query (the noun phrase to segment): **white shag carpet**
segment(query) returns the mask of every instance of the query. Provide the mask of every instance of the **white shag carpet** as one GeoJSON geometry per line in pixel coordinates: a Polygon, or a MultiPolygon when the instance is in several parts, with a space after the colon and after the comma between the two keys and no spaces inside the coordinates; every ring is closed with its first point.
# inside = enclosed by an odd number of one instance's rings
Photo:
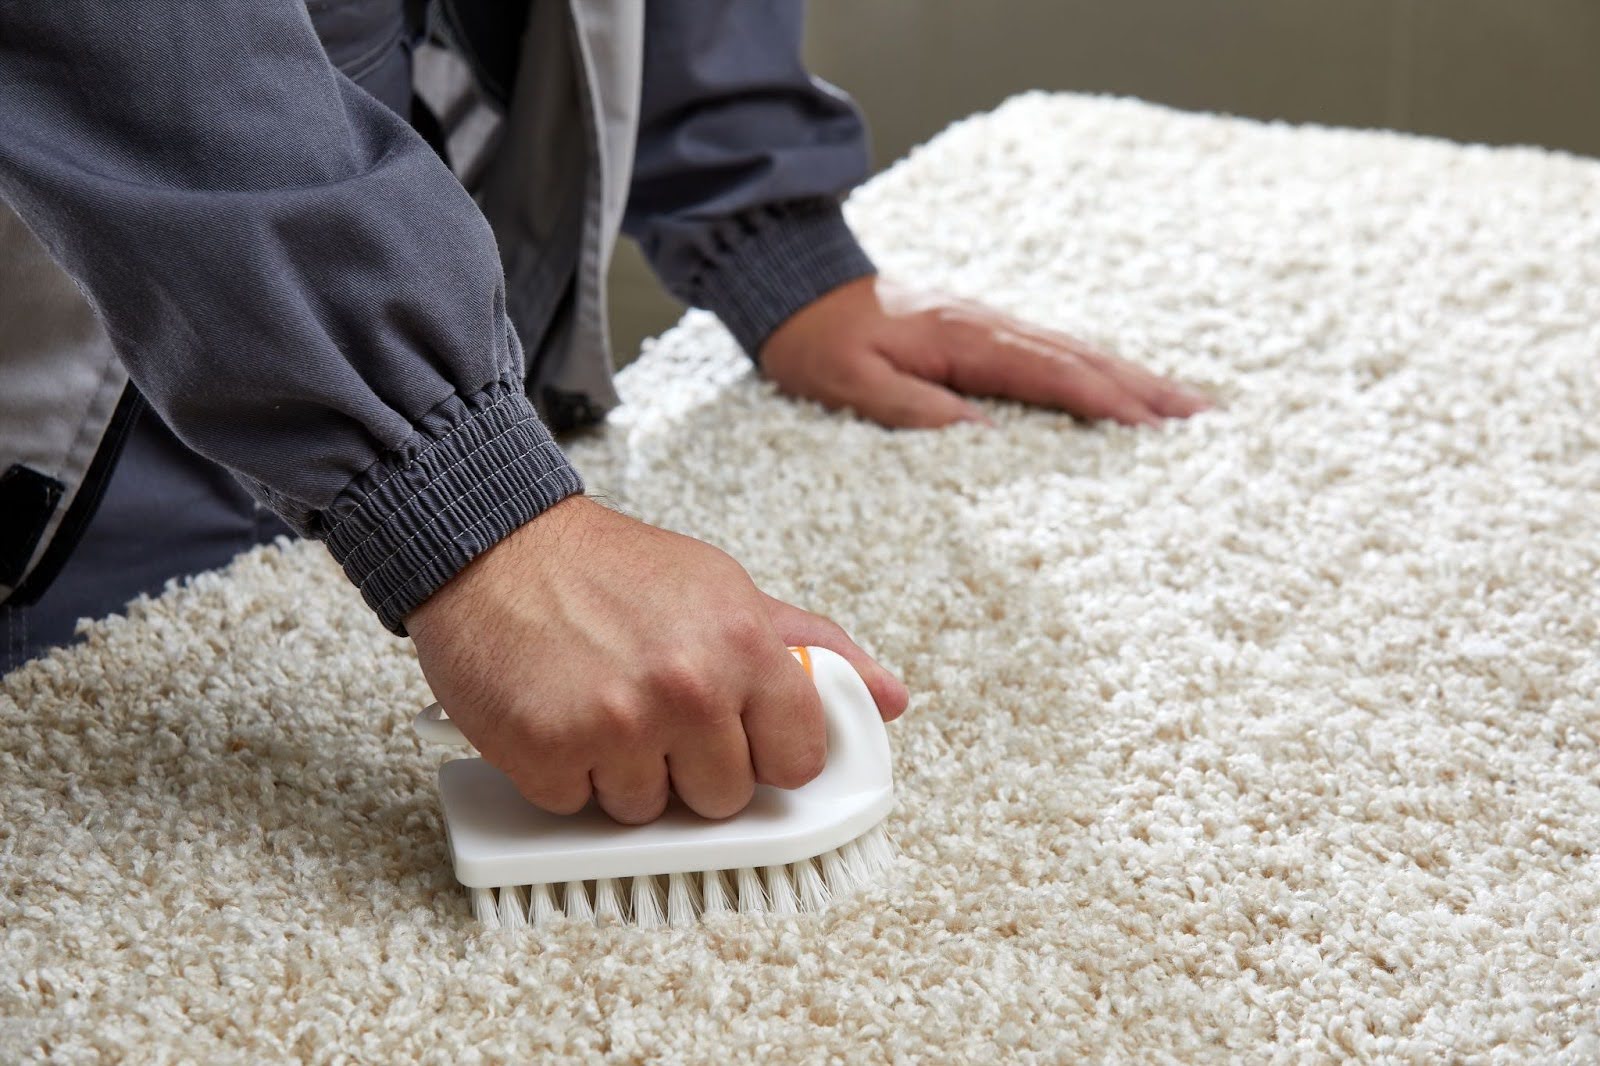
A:
{"type": "Polygon", "coordinates": [[[621,507],[731,549],[770,591],[835,615],[906,677],[916,699],[892,733],[902,793],[891,825],[905,858],[879,889],[821,916],[774,925],[733,917],[684,933],[570,926],[513,943],[476,935],[446,864],[432,765],[406,724],[427,695],[406,644],[381,633],[316,545],[264,550],[91,628],[86,643],[6,677],[0,701],[0,1060],[307,1061],[972,1061],[1179,1060],[1596,1061],[1600,1041],[1600,163],[1529,150],[1486,150],[1394,135],[1271,126],[1105,99],[1031,95],[957,126],[855,195],[849,210],[884,266],[1077,332],[1217,393],[1226,408],[1162,432],[1082,425],[1050,413],[996,405],[997,429],[897,434],[774,397],[709,319],[692,315],[623,376],[630,406],[572,454],[621,507]]]}

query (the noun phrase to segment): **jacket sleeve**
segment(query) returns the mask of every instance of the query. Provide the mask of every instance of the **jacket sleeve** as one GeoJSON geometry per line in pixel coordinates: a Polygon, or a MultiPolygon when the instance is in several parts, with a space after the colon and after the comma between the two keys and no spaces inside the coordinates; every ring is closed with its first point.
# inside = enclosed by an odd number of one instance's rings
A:
{"type": "Polygon", "coordinates": [[[466,563],[547,507],[583,486],[522,393],[523,358],[506,315],[502,269],[488,224],[446,167],[408,126],[331,66],[300,0],[52,0],[0,0],[0,192],[91,299],[134,383],[185,443],[234,471],[254,494],[304,534],[323,539],[387,627],[402,633],[402,618],[466,563]]]}
{"type": "Polygon", "coordinates": [[[640,127],[633,180],[623,229],[635,238],[668,290],[690,304],[713,310],[752,357],[776,327],[800,308],[843,283],[875,271],[842,217],[840,196],[865,176],[870,165],[866,129],[860,114],[845,94],[807,73],[801,55],[805,7],[803,0],[653,0],[647,5],[640,127]]]}

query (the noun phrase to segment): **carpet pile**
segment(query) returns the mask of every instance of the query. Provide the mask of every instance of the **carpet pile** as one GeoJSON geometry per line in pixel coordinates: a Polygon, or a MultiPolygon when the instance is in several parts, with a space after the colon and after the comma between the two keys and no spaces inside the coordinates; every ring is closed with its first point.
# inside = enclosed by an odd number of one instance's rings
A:
{"type": "Polygon", "coordinates": [[[913,709],[891,729],[901,793],[890,827],[904,857],[880,886],[819,916],[777,924],[731,916],[682,933],[567,925],[514,941],[478,935],[448,867],[429,754],[410,736],[408,718],[428,697],[408,645],[381,632],[318,545],[272,546],[88,627],[86,639],[0,681],[0,1060],[305,1061],[910,1061],[1391,1060],[1595,1061],[1600,1046],[1600,163],[1533,150],[1466,147],[1401,135],[1268,125],[1099,98],[1031,94],[955,126],[856,193],[847,209],[886,273],[975,297],[1075,333],[1215,393],[1221,409],[1160,431],[1080,424],[1058,414],[990,403],[996,428],[898,434],[775,396],[708,316],[691,314],[622,375],[628,405],[571,451],[594,489],[630,513],[726,547],[767,591],[836,617],[910,684],[913,709]]]}

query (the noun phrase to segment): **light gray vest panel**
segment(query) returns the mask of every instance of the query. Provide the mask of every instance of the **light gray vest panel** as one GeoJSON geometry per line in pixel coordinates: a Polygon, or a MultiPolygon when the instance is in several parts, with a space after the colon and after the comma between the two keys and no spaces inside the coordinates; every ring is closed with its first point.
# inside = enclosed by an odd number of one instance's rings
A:
{"type": "Polygon", "coordinates": [[[495,155],[484,172],[477,194],[500,242],[507,273],[509,313],[529,348],[529,395],[559,430],[567,419],[549,403],[553,394],[570,397],[593,418],[619,403],[612,381],[605,281],[628,195],[637,130],[643,55],[643,5],[634,0],[573,0],[532,5],[513,95],[495,155]],[[551,301],[562,296],[569,277],[574,285],[570,304],[552,321],[551,301]]]}
{"type": "MultiPolygon", "coordinates": [[[[90,304],[9,206],[0,202],[0,367],[5,368],[0,392],[0,478],[17,465],[61,483],[61,493],[48,517],[37,528],[23,575],[36,564],[81,485],[128,379],[90,304]]],[[[7,513],[0,521],[21,525],[31,516],[7,513]]],[[[0,601],[11,593],[13,584],[0,584],[0,601]]]]}

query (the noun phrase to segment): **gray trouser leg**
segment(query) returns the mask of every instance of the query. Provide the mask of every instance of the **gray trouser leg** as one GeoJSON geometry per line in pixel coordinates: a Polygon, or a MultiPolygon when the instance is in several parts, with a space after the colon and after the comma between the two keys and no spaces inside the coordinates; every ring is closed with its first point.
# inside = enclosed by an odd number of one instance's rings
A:
{"type": "Polygon", "coordinates": [[[138,418],[99,507],[75,551],[36,605],[21,607],[0,604],[0,674],[54,647],[71,641],[76,620],[114,613],[139,594],[158,592],[167,581],[224,565],[240,552],[290,531],[275,515],[257,505],[227,470],[196,454],[176,439],[156,415],[146,410],[138,418]]]}

